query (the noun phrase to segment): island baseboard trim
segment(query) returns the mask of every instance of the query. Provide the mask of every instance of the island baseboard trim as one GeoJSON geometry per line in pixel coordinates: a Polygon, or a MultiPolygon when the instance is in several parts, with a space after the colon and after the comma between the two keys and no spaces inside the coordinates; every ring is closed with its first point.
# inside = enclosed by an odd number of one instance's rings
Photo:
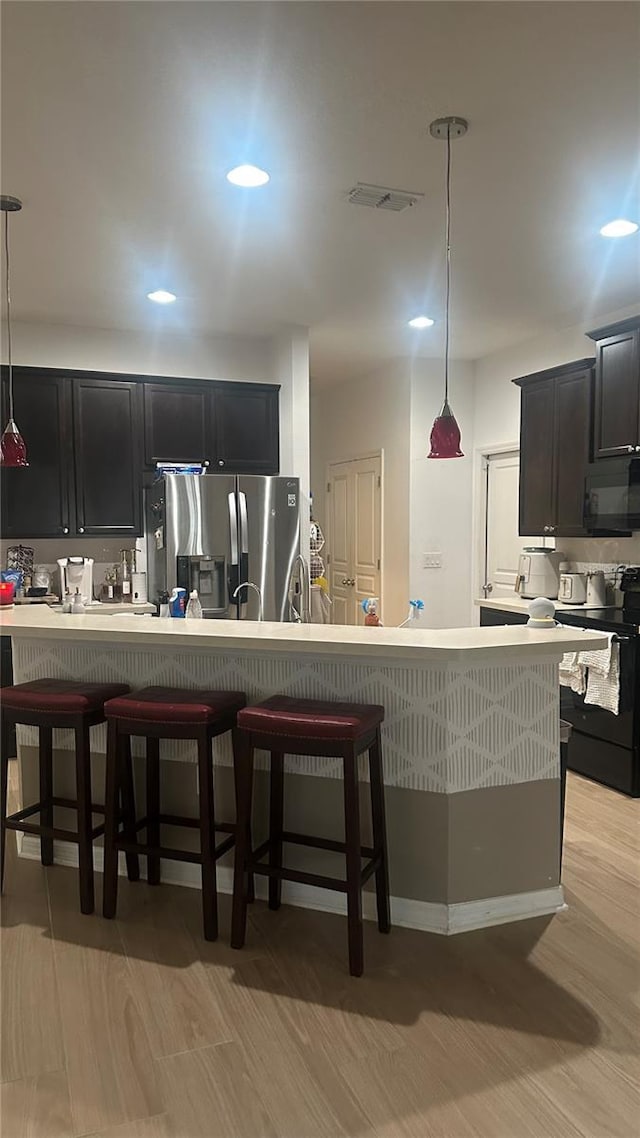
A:
{"type": "MultiPolygon", "coordinates": [[[[395,897],[391,898],[392,923],[398,926],[443,935],[451,935],[535,917],[552,915],[567,909],[561,884],[546,889],[449,904],[395,897]]],[[[346,913],[346,898],[332,891],[285,882],[283,886],[283,902],[297,907],[342,914],[346,913]]],[[[188,863],[163,861],[161,878],[164,883],[200,889],[200,871],[198,866],[188,863]]],[[[69,842],[54,842],[55,864],[71,867],[78,867],[78,846],[69,842]]],[[[19,841],[19,856],[31,860],[40,860],[40,839],[32,835],[20,835],[19,841]]],[[[217,870],[218,892],[230,894],[232,890],[232,868],[220,865],[217,870]]],[[[377,920],[375,894],[367,891],[363,894],[363,918],[369,920],[377,920]]],[[[267,879],[256,878],[256,894],[259,899],[267,900],[267,879]]],[[[97,846],[93,852],[96,871],[103,872],[103,848],[97,846]]],[[[121,855],[120,874],[125,875],[124,855],[121,855]]],[[[145,878],[146,866],[144,857],[141,866],[141,877],[145,878]]]]}

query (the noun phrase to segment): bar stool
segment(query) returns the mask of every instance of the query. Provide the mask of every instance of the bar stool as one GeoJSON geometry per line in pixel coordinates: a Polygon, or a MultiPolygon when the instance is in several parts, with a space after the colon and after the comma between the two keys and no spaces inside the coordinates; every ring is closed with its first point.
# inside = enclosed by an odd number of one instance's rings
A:
{"type": "Polygon", "coordinates": [[[239,692],[189,690],[165,687],[148,687],[110,701],[104,707],[108,723],[103,914],[108,919],[116,915],[118,875],[117,871],[118,851],[145,855],[147,859],[147,881],[154,886],[160,883],[160,858],[201,864],[204,935],[206,940],[215,940],[218,934],[216,861],[234,845],[236,825],[215,822],[212,746],[213,738],[235,728],[237,712],[246,704],[246,694],[239,692]],[[197,744],[199,783],[199,818],[195,818],[160,813],[160,740],[164,739],[195,740],[197,744]],[[146,815],[121,832],[118,825],[118,797],[122,774],[131,760],[131,736],[146,737],[146,815]],[[160,840],[161,825],[197,828],[200,833],[200,852],[162,846],[160,840]],[[230,835],[216,847],[214,838],[216,830],[230,835]],[[140,843],[136,836],[140,829],[146,829],[146,843],[140,843]]]}
{"type": "MultiPolygon", "coordinates": [[[[1,695],[1,796],[0,884],[3,880],[6,829],[40,836],[42,865],[53,865],[53,840],[65,840],[78,844],[80,900],[81,912],[91,914],[94,908],[93,840],[104,832],[104,823],[93,827],[92,813],[103,813],[105,807],[92,803],[90,742],[90,726],[104,722],[104,703],[129,691],[128,685],[117,683],[89,683],[56,679],[42,679],[3,688],[1,695]],[[11,729],[16,724],[37,726],[39,730],[39,766],[40,800],[7,817],[7,782],[11,729]],[[61,798],[53,794],[53,732],[55,728],[71,728],[75,733],[76,799],[61,798]],[[53,826],[53,810],[55,806],[71,808],[77,811],[77,830],[72,831],[53,826]],[[40,824],[25,821],[36,813],[40,815],[40,824]]],[[[132,773],[130,765],[123,771],[122,788],[124,815],[128,825],[133,797],[132,773]]],[[[129,857],[127,864],[130,878],[135,879],[139,874],[137,857],[129,857]]]]}
{"type": "Polygon", "coordinates": [[[360,976],[363,968],[362,886],[375,873],[379,931],[390,932],[389,883],[380,725],[384,717],[384,707],[275,696],[258,705],[247,707],[239,713],[234,754],[237,770],[238,811],[233,896],[231,947],[242,948],[245,939],[247,902],[249,894],[248,875],[259,873],[269,876],[269,908],[278,910],[281,900],[281,881],[286,880],[347,893],[349,961],[351,975],[360,976]],[[345,843],[288,831],[284,827],[284,753],[343,758],[345,843]],[[253,851],[250,830],[254,748],[270,751],[270,811],[269,838],[253,851]],[[346,857],[346,880],[285,868],[282,863],[283,842],[345,853],[346,857]],[[373,840],[373,847],[361,847],[357,755],[369,751],[373,840]],[[361,858],[369,859],[363,868],[361,858]],[[268,854],[267,866],[261,861],[268,854]]]}

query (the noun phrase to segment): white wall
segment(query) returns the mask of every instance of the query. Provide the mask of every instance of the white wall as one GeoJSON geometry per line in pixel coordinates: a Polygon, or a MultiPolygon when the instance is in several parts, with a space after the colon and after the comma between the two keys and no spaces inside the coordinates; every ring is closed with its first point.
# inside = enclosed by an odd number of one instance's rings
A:
{"type": "Polygon", "coordinates": [[[450,402],[461,431],[464,458],[448,460],[431,460],[427,458],[432,424],[442,405],[443,393],[443,361],[418,359],[411,364],[410,506],[410,596],[425,601],[424,623],[431,628],[465,626],[470,623],[471,601],[472,519],[473,421],[474,410],[473,387],[473,367],[471,363],[455,362],[451,365],[450,402]],[[423,553],[441,553],[442,569],[423,569],[423,553]]]}
{"type": "MultiPolygon", "coordinates": [[[[186,335],[158,332],[139,332],[60,325],[12,322],[14,363],[21,365],[109,371],[135,374],[261,382],[274,382],[271,340],[264,338],[211,337],[200,334],[186,335]]],[[[6,352],[6,335],[2,331],[3,352],[6,352]]]]}
{"type": "Polygon", "coordinates": [[[325,495],[327,466],[330,462],[345,461],[379,450],[383,450],[383,535],[382,618],[387,625],[399,624],[406,616],[409,595],[409,475],[410,381],[408,360],[391,361],[378,371],[358,381],[316,389],[311,395],[311,460],[314,515],[326,533],[325,495]]]}

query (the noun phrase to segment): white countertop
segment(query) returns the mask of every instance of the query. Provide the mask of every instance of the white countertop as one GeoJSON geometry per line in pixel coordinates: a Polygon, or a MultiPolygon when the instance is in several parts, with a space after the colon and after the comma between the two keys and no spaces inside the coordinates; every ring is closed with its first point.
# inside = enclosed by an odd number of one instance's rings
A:
{"type": "MultiPolygon", "coordinates": [[[[496,610],[517,613],[528,614],[528,610],[531,600],[515,595],[510,596],[475,599],[474,604],[479,607],[483,607],[496,610]]],[[[555,606],[557,615],[560,617],[563,611],[577,612],[603,609],[602,605],[589,606],[585,604],[566,604],[558,600],[552,602],[555,606]]]]}
{"type": "Polygon", "coordinates": [[[602,634],[565,629],[537,630],[519,626],[440,629],[401,629],[221,620],[190,620],[117,614],[106,621],[102,616],[61,614],[43,606],[27,606],[20,609],[4,609],[0,614],[0,633],[19,638],[51,639],[147,645],[155,651],[165,646],[172,649],[201,651],[226,649],[315,656],[340,655],[366,658],[381,657],[440,663],[449,660],[476,662],[484,658],[496,662],[506,659],[559,658],[564,652],[604,647],[607,639],[602,634]]]}

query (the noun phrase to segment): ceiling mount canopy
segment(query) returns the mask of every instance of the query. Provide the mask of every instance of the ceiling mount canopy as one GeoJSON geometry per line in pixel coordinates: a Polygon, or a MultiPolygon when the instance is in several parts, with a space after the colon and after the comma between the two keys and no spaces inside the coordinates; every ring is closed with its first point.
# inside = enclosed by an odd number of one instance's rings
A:
{"type": "Polygon", "coordinates": [[[461,440],[460,430],[449,403],[450,296],[451,292],[451,140],[465,136],[468,129],[468,121],[458,116],[448,116],[431,121],[429,134],[436,139],[445,141],[447,145],[446,172],[446,216],[445,239],[446,277],[444,375],[444,399],[441,411],[434,421],[430,437],[430,450],[428,458],[435,459],[455,458],[464,456],[460,446],[461,440]]]}

